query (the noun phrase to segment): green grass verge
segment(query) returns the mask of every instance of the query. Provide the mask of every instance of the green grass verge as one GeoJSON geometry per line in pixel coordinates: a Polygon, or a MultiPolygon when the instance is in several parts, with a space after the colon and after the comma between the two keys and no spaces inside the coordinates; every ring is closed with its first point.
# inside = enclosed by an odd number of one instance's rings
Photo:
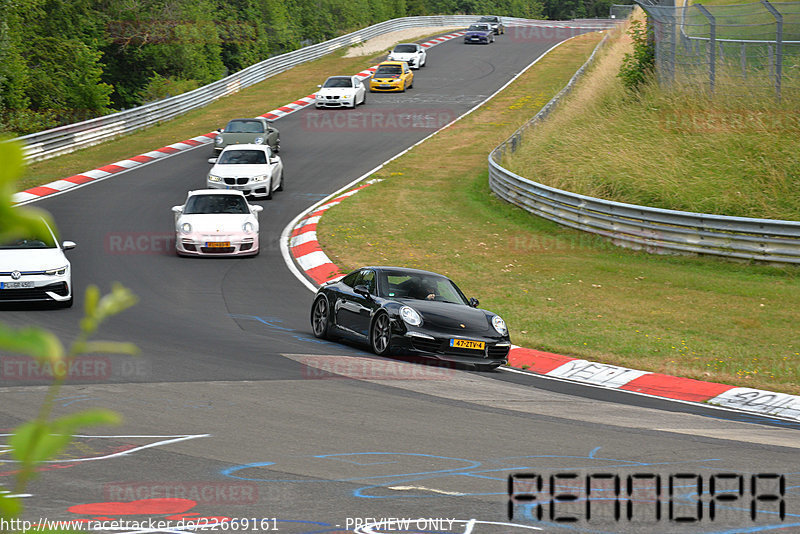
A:
{"type": "MultiPolygon", "coordinates": [[[[346,270],[369,264],[388,264],[424,268],[448,274],[471,296],[480,298],[482,306],[500,313],[508,321],[515,344],[608,363],[699,379],[800,394],[800,308],[800,280],[797,269],[748,265],[711,259],[656,256],[617,248],[593,236],[556,226],[495,198],[488,189],[486,155],[566,84],[600,39],[596,33],[573,39],[555,50],[485,106],[386,166],[374,176],[385,179],[328,211],[317,228],[318,238],[331,260],[346,270]]],[[[587,160],[602,149],[593,148],[581,154],[587,160]]],[[[592,83],[583,84],[579,94],[593,91],[592,83]]]]}

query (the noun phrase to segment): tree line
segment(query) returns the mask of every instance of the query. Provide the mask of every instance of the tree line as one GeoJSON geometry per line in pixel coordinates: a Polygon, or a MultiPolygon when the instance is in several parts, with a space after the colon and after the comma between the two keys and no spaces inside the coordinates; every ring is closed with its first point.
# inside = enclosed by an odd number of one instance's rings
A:
{"type": "Polygon", "coordinates": [[[205,85],[267,58],[312,43],[323,41],[385,20],[406,16],[461,13],[556,19],[598,16],[607,17],[611,0],[119,0],[0,0],[0,133],[23,135],[129,108],[205,85]]]}

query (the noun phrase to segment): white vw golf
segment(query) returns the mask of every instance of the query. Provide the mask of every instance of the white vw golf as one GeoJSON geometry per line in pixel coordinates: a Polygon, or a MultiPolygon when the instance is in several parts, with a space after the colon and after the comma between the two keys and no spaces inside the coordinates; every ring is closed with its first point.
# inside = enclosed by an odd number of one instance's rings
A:
{"type": "Polygon", "coordinates": [[[223,255],[224,256],[257,255],[259,251],[259,236],[258,213],[262,211],[262,207],[258,205],[250,205],[241,191],[232,190],[228,191],[210,189],[189,191],[184,206],[173,206],[176,236],[176,251],[179,256],[223,255]]]}
{"type": "Polygon", "coordinates": [[[356,76],[330,76],[323,84],[318,86],[319,90],[315,94],[315,108],[328,107],[349,107],[354,109],[357,105],[365,103],[366,99],[366,89],[362,81],[356,76]]]}
{"type": "Polygon", "coordinates": [[[0,303],[19,302],[36,302],[51,303],[63,307],[70,307],[73,303],[73,292],[70,263],[63,252],[76,247],[75,243],[71,241],[59,243],[51,227],[43,220],[45,235],[13,239],[0,243],[0,303]]]}
{"type": "Polygon", "coordinates": [[[207,177],[207,188],[212,189],[218,189],[237,190],[249,196],[271,199],[274,191],[282,191],[284,186],[284,176],[283,165],[280,157],[272,153],[270,147],[266,145],[245,144],[227,146],[217,158],[210,158],[208,162],[214,164],[207,177]]]}

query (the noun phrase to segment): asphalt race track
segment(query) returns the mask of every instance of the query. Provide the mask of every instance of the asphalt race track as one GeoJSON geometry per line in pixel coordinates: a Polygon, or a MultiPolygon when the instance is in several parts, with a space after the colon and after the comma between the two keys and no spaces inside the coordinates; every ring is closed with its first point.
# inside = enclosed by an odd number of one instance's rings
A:
{"type": "MultiPolygon", "coordinates": [[[[458,38],[429,50],[429,66],[415,72],[414,88],[403,94],[368,94],[366,105],[355,110],[304,110],[278,120],[287,187],[270,201],[261,201],[261,255],[250,259],[193,259],[174,256],[171,206],[182,204],[188,189],[204,188],[210,146],[200,147],[35,204],[53,213],[63,237],[79,244],[70,254],[77,291],[75,307],[69,310],[4,310],[0,320],[15,326],[37,323],[71,340],[82,311],[82,290],[91,282],[106,290],[117,280],[138,294],[139,304],[102,327],[102,338],[135,342],[143,352],[138,358],[98,358],[59,393],[58,412],[65,414],[92,407],[110,408],[124,415],[122,426],[87,430],[58,460],[44,467],[23,498],[26,520],[141,521],[145,524],[103,525],[111,532],[203,532],[199,527],[227,518],[216,530],[303,532],[440,532],[515,533],[539,528],[551,532],[765,532],[784,527],[800,530],[800,435],[795,424],[507,372],[481,373],[374,356],[359,347],[315,340],[308,319],[312,295],[286,268],[277,243],[282,230],[297,214],[478,104],[558,40],[514,39],[511,30],[489,46],[463,45],[458,38]],[[515,475],[514,494],[535,497],[508,510],[508,476],[515,475]],[[575,495],[551,505],[551,493],[575,495]],[[414,522],[402,525],[386,518],[411,518],[414,522]]],[[[24,369],[0,376],[0,434],[34,415],[42,400],[46,381],[24,369]]],[[[0,436],[0,483],[8,488],[15,468],[0,436]]],[[[328,75],[353,73],[319,73],[319,81],[309,80],[309,92],[328,75]]]]}

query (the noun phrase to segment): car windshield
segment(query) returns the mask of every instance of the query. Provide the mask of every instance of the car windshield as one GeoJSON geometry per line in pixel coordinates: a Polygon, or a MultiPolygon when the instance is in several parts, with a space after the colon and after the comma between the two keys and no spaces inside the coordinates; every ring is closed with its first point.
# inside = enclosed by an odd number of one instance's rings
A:
{"type": "Polygon", "coordinates": [[[489,27],[488,26],[483,24],[480,25],[476,24],[472,24],[468,29],[468,31],[489,31],[489,27]]]}
{"type": "Polygon", "coordinates": [[[204,195],[192,195],[188,200],[182,213],[186,214],[249,214],[249,209],[245,200],[242,196],[226,194],[208,194],[204,195]]]}
{"type": "Polygon", "coordinates": [[[267,164],[267,158],[265,152],[261,150],[227,150],[222,153],[217,163],[220,164],[267,164]]]}
{"type": "Polygon", "coordinates": [[[455,284],[446,277],[432,274],[407,272],[398,270],[398,271],[381,271],[380,296],[386,298],[396,298],[422,300],[431,300],[468,305],[467,300],[455,284]]]}
{"type": "Polygon", "coordinates": [[[416,46],[417,45],[409,44],[399,44],[401,45],[397,45],[394,49],[393,52],[398,53],[413,53],[417,51],[416,46]]]}
{"type": "Polygon", "coordinates": [[[257,120],[233,120],[235,121],[230,121],[224,130],[224,133],[264,133],[264,126],[262,122],[257,120]]]}
{"type": "Polygon", "coordinates": [[[383,66],[379,66],[375,72],[374,77],[394,77],[399,76],[402,72],[402,67],[398,65],[385,65],[383,66]]]}
{"type": "Polygon", "coordinates": [[[4,250],[23,249],[35,249],[56,248],[56,244],[52,240],[52,238],[47,238],[43,239],[37,238],[19,238],[9,240],[0,244],[0,249],[4,250]]]}
{"type": "Polygon", "coordinates": [[[497,17],[493,17],[485,16],[486,17],[481,17],[479,20],[479,22],[498,22],[498,21],[497,17]]]}
{"type": "Polygon", "coordinates": [[[350,88],[353,86],[351,78],[347,77],[336,77],[334,78],[328,78],[325,82],[323,86],[325,88],[350,88]]]}

